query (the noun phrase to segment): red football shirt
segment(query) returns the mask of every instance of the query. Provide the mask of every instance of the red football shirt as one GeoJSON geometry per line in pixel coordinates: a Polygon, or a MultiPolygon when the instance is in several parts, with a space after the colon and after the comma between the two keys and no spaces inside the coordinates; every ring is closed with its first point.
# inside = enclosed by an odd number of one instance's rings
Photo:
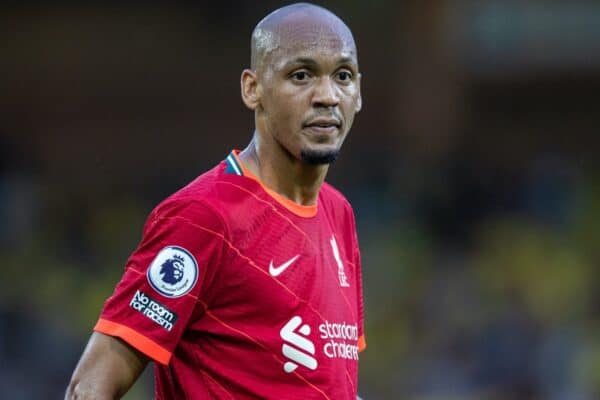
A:
{"type": "Polygon", "coordinates": [[[364,348],[362,295],[360,257],[352,208],[343,196],[327,184],[322,185],[316,206],[301,206],[267,189],[242,166],[234,151],[223,162],[162,202],[150,215],[145,225],[141,243],[129,259],[122,279],[105,305],[94,330],[122,339],[155,361],[156,399],[355,399],[357,394],[358,352],[364,348]]]}

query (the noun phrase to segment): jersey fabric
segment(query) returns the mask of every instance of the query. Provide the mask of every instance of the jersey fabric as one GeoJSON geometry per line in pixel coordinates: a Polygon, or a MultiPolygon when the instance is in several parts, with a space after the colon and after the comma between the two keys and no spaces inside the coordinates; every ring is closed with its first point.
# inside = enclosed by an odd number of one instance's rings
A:
{"type": "Polygon", "coordinates": [[[155,361],[155,397],[159,399],[305,399],[355,400],[357,396],[358,353],[365,349],[360,258],[353,212],[345,198],[328,184],[321,186],[316,206],[301,206],[266,188],[244,168],[234,151],[222,162],[161,203],[153,210],[145,224],[141,243],[128,260],[123,277],[106,303],[94,330],[120,338],[155,361]]]}

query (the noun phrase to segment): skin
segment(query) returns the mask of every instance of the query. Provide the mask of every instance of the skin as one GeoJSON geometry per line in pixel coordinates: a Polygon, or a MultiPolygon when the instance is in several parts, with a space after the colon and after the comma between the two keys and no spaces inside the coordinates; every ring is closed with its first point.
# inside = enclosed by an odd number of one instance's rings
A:
{"type": "MultiPolygon", "coordinates": [[[[355,115],[361,108],[360,84],[356,48],[350,30],[337,16],[322,8],[304,3],[283,7],[264,18],[253,32],[251,68],[243,70],[241,78],[241,92],[244,103],[255,115],[255,130],[253,138],[240,157],[245,166],[269,188],[299,204],[314,205],[328,169],[329,164],[309,162],[306,158],[334,157],[339,151],[350,129],[355,115]]],[[[119,399],[129,390],[149,362],[147,357],[120,339],[94,332],[73,374],[65,396],[66,400],[103,399],[119,399]]]]}
{"type": "Polygon", "coordinates": [[[338,17],[323,8],[301,3],[275,11],[258,24],[253,34],[252,47],[252,67],[242,72],[241,81],[242,98],[247,107],[254,111],[256,127],[252,141],[240,154],[240,158],[246,167],[268,187],[276,192],[301,205],[314,205],[329,167],[327,163],[315,165],[307,161],[301,154],[324,155],[334,155],[338,153],[362,104],[356,47],[350,30],[338,17]],[[339,122],[339,126],[326,128],[309,125],[320,118],[339,122]]]}
{"type": "Polygon", "coordinates": [[[147,357],[121,340],[95,331],[91,337],[75,370],[66,391],[65,399],[74,400],[92,399],[97,400],[106,400],[119,399],[127,392],[143,371],[149,361],[147,357]]]}

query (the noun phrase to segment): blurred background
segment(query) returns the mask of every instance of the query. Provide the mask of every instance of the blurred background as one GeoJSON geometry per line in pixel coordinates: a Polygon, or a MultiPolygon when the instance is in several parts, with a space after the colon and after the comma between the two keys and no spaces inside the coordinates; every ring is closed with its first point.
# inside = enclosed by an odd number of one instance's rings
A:
{"type": "MultiPolygon", "coordinates": [[[[363,256],[368,350],[361,354],[360,393],[367,399],[451,400],[492,399],[592,400],[600,398],[600,201],[600,3],[596,1],[489,0],[391,1],[318,1],[344,19],[355,33],[362,75],[364,107],[328,180],[345,193],[355,207],[363,256]]],[[[250,34],[255,24],[270,11],[286,3],[275,1],[96,1],[82,2],[4,2],[0,9],[0,314],[0,397],[7,399],[60,399],[104,302],[121,275],[125,261],[139,241],[145,217],[158,202],[225,157],[231,148],[243,148],[252,136],[253,117],[239,99],[239,75],[249,63],[250,34]]],[[[152,398],[152,376],[150,367],[126,399],[152,398]]]]}

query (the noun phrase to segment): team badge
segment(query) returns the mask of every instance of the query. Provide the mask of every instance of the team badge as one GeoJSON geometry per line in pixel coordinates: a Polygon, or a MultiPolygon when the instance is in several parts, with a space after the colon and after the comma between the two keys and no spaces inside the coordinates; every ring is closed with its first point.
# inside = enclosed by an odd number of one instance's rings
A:
{"type": "Polygon", "coordinates": [[[344,270],[344,266],[341,259],[338,246],[334,236],[332,235],[330,242],[334,256],[336,262],[338,267],[338,274],[339,282],[341,287],[348,287],[350,286],[348,282],[347,277],[344,270]]]}
{"type": "Polygon", "coordinates": [[[198,265],[193,255],[184,248],[176,246],[168,246],[161,250],[152,262],[147,271],[147,279],[152,288],[165,297],[175,298],[180,297],[188,293],[193,288],[197,281],[198,277],[198,265]]]}

